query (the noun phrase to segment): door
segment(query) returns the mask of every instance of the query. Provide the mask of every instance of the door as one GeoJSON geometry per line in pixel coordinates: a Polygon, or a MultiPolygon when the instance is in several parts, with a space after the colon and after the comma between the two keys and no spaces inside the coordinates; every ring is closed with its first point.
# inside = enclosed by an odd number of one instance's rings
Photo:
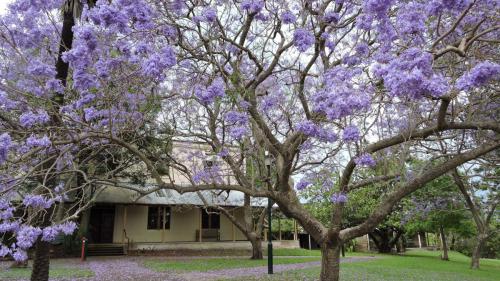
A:
{"type": "Polygon", "coordinates": [[[91,209],[91,212],[89,225],[90,239],[89,243],[112,243],[113,241],[114,218],[115,212],[115,206],[96,206],[91,209]]]}

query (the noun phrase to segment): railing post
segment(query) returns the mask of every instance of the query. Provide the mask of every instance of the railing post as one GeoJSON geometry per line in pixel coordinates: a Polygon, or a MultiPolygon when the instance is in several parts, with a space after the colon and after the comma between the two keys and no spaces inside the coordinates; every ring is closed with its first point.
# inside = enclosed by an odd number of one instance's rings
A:
{"type": "Polygon", "coordinates": [[[81,242],[82,240],[81,255],[81,262],[86,261],[87,245],[87,239],[86,237],[82,237],[81,242]]]}

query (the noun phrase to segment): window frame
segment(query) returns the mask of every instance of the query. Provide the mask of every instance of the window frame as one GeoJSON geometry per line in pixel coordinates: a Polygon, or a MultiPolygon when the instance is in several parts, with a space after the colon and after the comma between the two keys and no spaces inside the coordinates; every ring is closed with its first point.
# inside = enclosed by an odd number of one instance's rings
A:
{"type": "Polygon", "coordinates": [[[171,219],[172,215],[170,206],[154,205],[150,205],[149,207],[148,205],[147,226],[147,230],[157,230],[170,229],[171,225],[171,219]],[[155,209],[156,209],[155,221],[153,224],[153,219],[152,217],[154,208],[155,209]],[[165,217],[165,221],[164,223],[164,219],[165,217]],[[152,225],[155,224],[157,225],[152,225]]]}

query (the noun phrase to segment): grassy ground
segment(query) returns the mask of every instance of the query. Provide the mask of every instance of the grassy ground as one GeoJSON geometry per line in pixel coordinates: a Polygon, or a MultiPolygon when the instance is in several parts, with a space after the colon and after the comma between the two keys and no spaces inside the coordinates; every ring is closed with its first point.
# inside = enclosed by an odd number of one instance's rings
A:
{"type": "MultiPolygon", "coordinates": [[[[481,270],[473,270],[469,269],[470,258],[455,252],[450,252],[450,261],[441,261],[439,258],[440,252],[436,252],[421,250],[413,250],[407,252],[405,256],[387,255],[375,255],[379,258],[369,261],[341,264],[341,281],[399,281],[403,280],[414,281],[500,281],[500,260],[493,260],[481,259],[481,270]]],[[[271,277],[248,277],[236,279],[226,279],[224,280],[267,281],[310,280],[317,280],[319,275],[319,267],[314,268],[291,271],[276,274],[271,277]]]]}
{"type": "MultiPolygon", "coordinates": [[[[150,260],[145,262],[144,266],[155,271],[177,271],[181,272],[196,271],[205,271],[225,269],[254,267],[267,265],[267,259],[259,260],[253,260],[246,258],[203,258],[199,259],[188,259],[184,260],[180,259],[176,260],[150,260]]],[[[274,264],[287,264],[308,262],[320,260],[320,257],[299,257],[278,257],[274,258],[274,264]]]]}
{"type": "MultiPolygon", "coordinates": [[[[49,274],[51,278],[74,278],[91,277],[94,275],[92,271],[87,269],[58,267],[54,267],[56,268],[51,268],[49,274]]],[[[30,278],[31,272],[31,268],[11,268],[4,270],[0,270],[0,280],[28,279],[30,278]]]]}

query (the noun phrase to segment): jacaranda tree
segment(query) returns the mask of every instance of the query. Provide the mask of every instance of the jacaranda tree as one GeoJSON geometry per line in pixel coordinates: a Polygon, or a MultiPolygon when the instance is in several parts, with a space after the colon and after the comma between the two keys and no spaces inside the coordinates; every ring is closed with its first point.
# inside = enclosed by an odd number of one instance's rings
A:
{"type": "Polygon", "coordinates": [[[89,183],[99,187],[112,183],[136,191],[141,195],[160,189],[173,189],[183,192],[206,190],[239,190],[252,197],[271,197],[286,215],[296,219],[321,246],[322,256],[321,280],[339,280],[339,249],[343,242],[369,232],[381,222],[401,199],[463,163],[488,153],[500,147],[498,117],[499,40],[498,1],[449,0],[415,1],[381,0],[340,1],[213,1],[99,0],[91,8],[85,0],[80,18],[71,25],[72,46],[64,44],[66,16],[63,21],[58,12],[64,0],[14,2],[0,24],[1,63],[0,76],[0,155],[2,196],[0,233],[11,233],[16,242],[2,248],[2,255],[11,254],[17,259],[26,259],[25,251],[38,239],[49,241],[55,232],[68,232],[70,214],[48,226],[31,219],[33,213],[43,213],[64,201],[64,186],[74,190],[84,190],[89,183]],[[169,137],[205,142],[223,164],[205,168],[187,166],[174,155],[157,155],[144,144],[145,135],[160,137],[167,127],[169,137]],[[145,175],[156,180],[156,188],[142,189],[119,183],[114,174],[91,172],[88,155],[81,150],[106,154],[110,148],[119,150],[126,163],[141,162],[145,175]],[[351,191],[376,183],[386,183],[387,191],[379,199],[378,206],[363,222],[346,228],[342,226],[343,210],[351,191]],[[296,194],[324,176],[325,172],[339,177],[321,180],[333,204],[331,220],[327,227],[308,212],[296,194]],[[192,181],[191,186],[180,186],[159,172],[163,159],[192,181]],[[265,169],[265,151],[272,157],[271,178],[255,181],[256,169],[265,169]],[[384,166],[384,158],[399,159],[400,165],[388,165],[383,176],[370,171],[384,166]],[[67,64],[69,76],[59,76],[58,64],[67,64]],[[412,158],[419,158],[419,166],[405,164],[412,158]],[[237,180],[237,185],[227,180],[227,173],[237,180]],[[475,134],[481,134],[480,141],[469,141],[475,134]],[[292,176],[299,180],[294,187],[292,176]]]}

